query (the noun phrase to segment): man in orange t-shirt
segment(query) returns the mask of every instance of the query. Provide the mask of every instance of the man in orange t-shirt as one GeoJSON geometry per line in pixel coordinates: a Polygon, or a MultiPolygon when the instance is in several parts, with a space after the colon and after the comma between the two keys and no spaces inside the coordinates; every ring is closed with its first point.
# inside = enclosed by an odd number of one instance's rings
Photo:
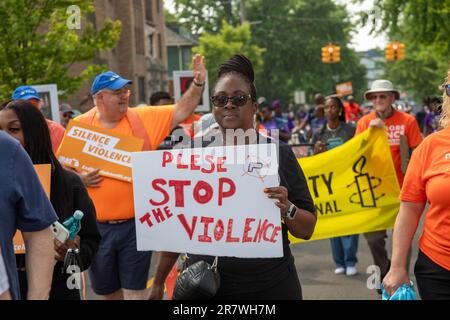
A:
{"type": "MultiPolygon", "coordinates": [[[[32,104],[39,109],[42,104],[41,98],[38,93],[33,87],[29,86],[20,86],[15,89],[12,95],[12,100],[16,100],[20,99],[27,100],[32,104]]],[[[61,143],[64,136],[65,130],[63,126],[56,122],[48,119],[46,119],[47,124],[49,129],[53,152],[56,153],[61,143]]]]}
{"type": "Polygon", "coordinates": [[[350,95],[349,97],[348,95],[347,101],[344,105],[345,114],[346,122],[357,122],[358,120],[362,115],[362,111],[359,104],[355,102],[354,97],[350,95]]]}
{"type": "Polygon", "coordinates": [[[450,70],[448,68],[447,83],[444,87],[445,92],[443,96],[442,115],[440,123],[443,129],[426,137],[417,149],[413,152],[400,195],[401,202],[400,210],[395,223],[393,241],[392,267],[383,282],[387,294],[391,295],[403,284],[410,285],[410,279],[407,268],[407,253],[416,232],[426,203],[430,204],[425,216],[423,230],[419,242],[419,252],[415,266],[414,272],[421,299],[426,300],[450,300],[450,197],[448,197],[446,188],[450,185],[450,95],[450,70]]]}
{"type": "MultiPolygon", "coordinates": [[[[399,96],[399,92],[393,88],[392,82],[386,80],[377,80],[373,82],[371,89],[365,92],[365,99],[369,100],[373,103],[374,109],[371,113],[363,117],[358,121],[355,136],[370,127],[374,127],[383,128],[387,131],[391,154],[400,187],[404,179],[404,175],[401,169],[400,146],[400,135],[406,135],[410,149],[413,149],[419,145],[422,139],[418,125],[414,117],[403,112],[394,109],[392,105],[399,96]]],[[[380,268],[381,280],[385,276],[389,269],[390,263],[385,246],[386,230],[364,233],[375,263],[380,268]]]]}
{"type": "MultiPolygon", "coordinates": [[[[143,299],[150,265],[151,252],[137,251],[134,215],[134,207],[132,183],[122,181],[107,177],[101,177],[98,169],[89,173],[83,173],[85,183],[96,208],[98,224],[102,239],[97,253],[90,267],[90,275],[92,287],[95,293],[108,300],[117,299],[143,299]]],[[[100,74],[95,78],[91,89],[96,107],[74,119],[114,132],[144,139],[144,150],[155,150],[171,130],[193,113],[201,98],[206,74],[203,56],[197,54],[193,58],[194,81],[175,106],[171,105],[155,108],[143,107],[129,108],[129,97],[132,91],[126,86],[132,82],[123,78],[111,71],[100,74]]]]}

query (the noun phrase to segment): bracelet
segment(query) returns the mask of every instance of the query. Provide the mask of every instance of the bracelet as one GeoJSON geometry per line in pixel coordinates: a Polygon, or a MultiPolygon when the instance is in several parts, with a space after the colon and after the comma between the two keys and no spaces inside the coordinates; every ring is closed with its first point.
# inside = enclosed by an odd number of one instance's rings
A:
{"type": "Polygon", "coordinates": [[[194,80],[193,78],[193,84],[198,87],[203,87],[205,82],[201,83],[196,82],[195,78],[194,80]]]}

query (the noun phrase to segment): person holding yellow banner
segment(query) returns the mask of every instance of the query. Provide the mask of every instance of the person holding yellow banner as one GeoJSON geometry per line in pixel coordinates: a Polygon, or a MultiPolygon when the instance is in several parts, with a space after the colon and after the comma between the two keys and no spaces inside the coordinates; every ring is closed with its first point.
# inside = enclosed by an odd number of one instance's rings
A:
{"type": "MultiPolygon", "coordinates": [[[[89,272],[93,290],[104,299],[141,299],[145,297],[148,274],[150,268],[151,252],[137,251],[134,215],[134,203],[132,183],[108,177],[101,177],[99,172],[100,168],[89,173],[83,174],[85,183],[96,207],[98,224],[102,237],[99,250],[93,262],[89,272]]],[[[189,88],[183,95],[176,105],[160,106],[156,108],[142,107],[129,108],[129,99],[132,90],[127,86],[133,82],[111,71],[100,74],[94,79],[91,90],[95,105],[91,110],[73,120],[108,130],[113,133],[136,137],[144,140],[143,151],[155,150],[169,133],[180,123],[190,116],[194,111],[201,99],[207,72],[204,63],[204,57],[197,53],[193,58],[194,79],[189,88]]]]}
{"type": "MultiPolygon", "coordinates": [[[[403,182],[404,175],[401,169],[400,144],[400,136],[406,136],[409,148],[414,149],[421,143],[422,139],[418,125],[414,117],[396,109],[392,105],[399,98],[400,94],[398,90],[394,89],[393,84],[387,80],[380,79],[373,82],[371,89],[365,92],[364,97],[373,103],[374,111],[360,119],[357,124],[356,135],[371,127],[385,128],[388,136],[391,154],[400,188],[403,182]]],[[[381,280],[389,270],[390,262],[385,246],[386,230],[364,233],[372,254],[375,263],[380,269],[381,280]]]]}
{"type": "Polygon", "coordinates": [[[450,78],[450,70],[449,68],[443,100],[441,124],[443,129],[425,138],[421,144],[413,153],[400,195],[401,203],[400,210],[395,223],[393,239],[392,267],[383,282],[386,291],[390,297],[403,284],[410,285],[410,279],[407,269],[408,260],[407,255],[426,203],[430,204],[425,216],[423,231],[419,241],[419,252],[415,266],[414,271],[420,295],[423,300],[450,300],[450,200],[446,189],[449,185],[450,179],[450,86],[448,82],[450,78]]]}
{"type": "MultiPolygon", "coordinates": [[[[346,116],[344,106],[340,98],[336,96],[331,96],[326,99],[324,108],[327,121],[321,130],[313,136],[312,141],[314,144],[314,153],[317,154],[337,147],[349,140],[354,136],[355,128],[354,126],[345,122],[346,116]]],[[[357,262],[357,254],[359,235],[352,235],[330,238],[333,259],[336,265],[335,274],[345,274],[348,276],[353,276],[357,274],[356,264],[357,262]]]]}

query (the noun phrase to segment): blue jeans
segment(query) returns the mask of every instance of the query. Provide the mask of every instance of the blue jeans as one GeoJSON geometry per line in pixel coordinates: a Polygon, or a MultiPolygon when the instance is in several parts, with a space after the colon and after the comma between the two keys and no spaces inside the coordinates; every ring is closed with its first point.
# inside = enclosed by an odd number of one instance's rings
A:
{"type": "Polygon", "coordinates": [[[357,262],[356,252],[357,253],[359,235],[351,235],[349,236],[336,237],[330,239],[333,259],[337,267],[354,267],[357,262]]]}

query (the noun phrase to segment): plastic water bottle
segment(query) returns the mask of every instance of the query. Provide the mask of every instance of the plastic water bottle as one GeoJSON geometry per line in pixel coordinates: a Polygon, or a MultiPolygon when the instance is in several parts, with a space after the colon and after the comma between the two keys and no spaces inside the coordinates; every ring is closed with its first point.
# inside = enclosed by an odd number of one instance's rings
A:
{"type": "Polygon", "coordinates": [[[74,240],[76,235],[77,235],[81,228],[81,219],[82,219],[84,215],[82,211],[78,210],[76,210],[72,216],[64,221],[63,224],[68,230],[69,232],[69,236],[70,240],[74,240]]]}

